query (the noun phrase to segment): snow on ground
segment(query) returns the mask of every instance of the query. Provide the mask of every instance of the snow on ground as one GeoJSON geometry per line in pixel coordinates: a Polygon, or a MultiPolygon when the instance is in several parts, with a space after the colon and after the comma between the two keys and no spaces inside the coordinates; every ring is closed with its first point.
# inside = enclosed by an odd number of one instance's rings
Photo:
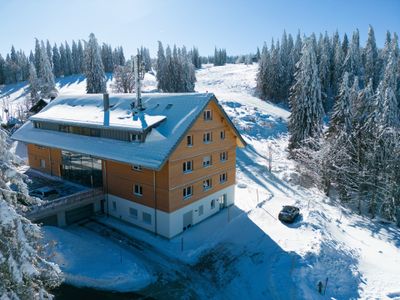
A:
{"type": "MultiPolygon", "coordinates": [[[[287,158],[287,120],[289,113],[286,109],[253,97],[257,65],[228,65],[220,67],[206,66],[197,72],[196,90],[200,92],[214,92],[248,143],[246,148],[237,151],[237,167],[236,205],[197,225],[170,241],[113,219],[104,217],[97,220],[115,228],[143,242],[142,246],[148,244],[150,248],[183,263],[194,264],[193,271],[211,283],[198,287],[198,294],[204,298],[227,299],[355,299],[400,299],[400,230],[394,226],[380,223],[352,213],[335,201],[324,196],[322,192],[312,187],[306,188],[298,185],[299,178],[294,163],[287,158]],[[294,204],[301,208],[302,218],[294,225],[284,225],[276,219],[282,205],[294,204]],[[326,296],[318,295],[317,285],[320,280],[325,284],[327,278],[326,296]],[[272,172],[268,172],[268,158],[272,156],[272,172]]],[[[73,89],[75,94],[84,85],[82,81],[59,88],[64,94],[73,89]]],[[[110,241],[106,248],[117,257],[118,246],[110,241]]],[[[65,230],[76,236],[87,233],[84,228],[65,230]]],[[[70,274],[78,274],[87,268],[71,268],[70,274]]],[[[147,86],[155,86],[154,77],[147,86]]],[[[118,266],[116,262],[110,270],[102,269],[110,272],[118,266]]],[[[97,243],[96,251],[104,251],[97,243]]],[[[131,276],[122,276],[126,279],[136,280],[131,276]]],[[[66,251],[64,258],[70,260],[66,251]]],[[[122,275],[124,270],[118,269],[122,275]]],[[[56,234],[53,239],[59,239],[56,234]]],[[[103,277],[100,271],[99,278],[103,277]]],[[[84,239],[79,239],[80,244],[84,239]]]]}
{"type": "Polygon", "coordinates": [[[133,254],[103,237],[101,237],[81,228],[70,227],[67,231],[56,227],[44,226],[44,236],[47,243],[55,241],[51,259],[59,265],[64,274],[66,283],[83,287],[95,287],[100,289],[126,291],[136,291],[150,284],[154,279],[145,266],[133,254]]]}

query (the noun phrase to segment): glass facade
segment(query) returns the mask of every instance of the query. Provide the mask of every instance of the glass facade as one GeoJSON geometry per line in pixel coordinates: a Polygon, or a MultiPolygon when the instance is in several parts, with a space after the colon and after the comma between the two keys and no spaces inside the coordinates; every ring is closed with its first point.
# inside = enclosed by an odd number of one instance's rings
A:
{"type": "Polygon", "coordinates": [[[90,156],[62,150],[62,163],[61,170],[62,178],[74,182],[87,186],[92,187],[98,187],[102,186],[102,163],[101,159],[90,156]]]}

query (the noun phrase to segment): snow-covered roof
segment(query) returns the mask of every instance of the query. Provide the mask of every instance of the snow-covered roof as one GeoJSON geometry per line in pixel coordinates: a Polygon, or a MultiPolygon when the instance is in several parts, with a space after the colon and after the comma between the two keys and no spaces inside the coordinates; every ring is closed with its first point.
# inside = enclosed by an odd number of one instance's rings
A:
{"type": "MultiPolygon", "coordinates": [[[[149,132],[144,143],[129,142],[105,138],[88,136],[34,128],[33,123],[29,121],[13,134],[12,138],[20,141],[82,153],[106,159],[139,165],[151,169],[159,170],[172,152],[174,148],[204,109],[211,99],[216,98],[212,93],[165,94],[156,93],[152,94],[143,94],[142,99],[145,110],[139,113],[141,117],[134,119],[129,115],[131,102],[136,96],[131,94],[117,95],[110,95],[109,100],[110,104],[109,121],[114,127],[127,128],[134,130],[147,128],[157,123],[159,124],[149,132]]],[[[31,118],[31,120],[41,120],[65,123],[86,124],[85,119],[90,120],[90,126],[104,126],[103,94],[93,94],[92,95],[74,96],[70,95],[57,98],[47,105],[43,111],[31,118]]]]}
{"type": "MultiPolygon", "coordinates": [[[[133,115],[130,104],[136,100],[135,95],[129,94],[114,95],[110,98],[109,103],[110,109],[104,112],[103,99],[103,95],[99,94],[92,94],[90,95],[74,95],[60,96],[44,109],[37,114],[31,117],[30,120],[52,122],[59,124],[64,124],[88,127],[103,127],[124,130],[144,131],[162,121],[166,118],[160,109],[160,103],[157,101],[165,98],[162,94],[153,94],[142,97],[143,100],[147,105],[145,110],[133,115]]],[[[174,97],[180,97],[176,96],[169,98],[170,101],[174,101],[174,97]]]]}

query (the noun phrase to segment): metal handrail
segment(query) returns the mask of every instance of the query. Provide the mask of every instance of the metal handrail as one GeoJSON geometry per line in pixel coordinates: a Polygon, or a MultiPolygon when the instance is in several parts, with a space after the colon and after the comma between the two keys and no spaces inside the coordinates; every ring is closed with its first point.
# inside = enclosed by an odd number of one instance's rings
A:
{"type": "Polygon", "coordinates": [[[101,188],[97,188],[93,189],[87,190],[70,195],[66,196],[50,201],[48,201],[42,204],[33,206],[31,208],[26,214],[26,216],[30,216],[48,209],[55,209],[61,206],[73,204],[87,199],[102,195],[103,193],[103,189],[101,188]]]}

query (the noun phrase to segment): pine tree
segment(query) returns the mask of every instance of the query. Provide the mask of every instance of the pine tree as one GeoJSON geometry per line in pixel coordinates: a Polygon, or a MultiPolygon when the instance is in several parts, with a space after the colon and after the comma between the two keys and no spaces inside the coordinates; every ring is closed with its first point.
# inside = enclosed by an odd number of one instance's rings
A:
{"type": "Polygon", "coordinates": [[[5,62],[4,58],[3,58],[0,53],[0,84],[4,84],[5,82],[5,62]]]}
{"type": "Polygon", "coordinates": [[[38,101],[40,97],[39,92],[40,92],[39,81],[37,75],[37,73],[35,67],[33,63],[30,63],[29,75],[29,79],[30,87],[29,86],[30,92],[30,101],[32,106],[38,101]]]}
{"type": "Polygon", "coordinates": [[[366,46],[364,51],[365,55],[365,79],[367,83],[371,78],[372,80],[374,90],[377,87],[379,79],[378,53],[375,38],[374,31],[372,27],[371,25],[369,28],[368,34],[368,38],[366,46]]]}
{"type": "Polygon", "coordinates": [[[67,41],[65,41],[65,66],[64,75],[69,75],[73,74],[73,70],[72,53],[70,47],[67,41]]]}
{"type": "Polygon", "coordinates": [[[61,60],[60,54],[58,48],[56,44],[53,47],[53,53],[52,57],[53,63],[52,62],[53,68],[53,72],[55,76],[55,77],[59,77],[62,75],[61,60]]]}
{"type": "Polygon", "coordinates": [[[343,64],[343,68],[344,72],[348,72],[350,80],[352,81],[356,75],[359,79],[363,74],[362,69],[362,62],[359,41],[359,34],[358,30],[357,30],[353,32],[352,41],[348,50],[343,64]]]}
{"type": "Polygon", "coordinates": [[[59,48],[60,58],[61,74],[65,76],[68,75],[68,67],[67,63],[65,47],[64,46],[62,42],[59,48]]]}
{"type": "Polygon", "coordinates": [[[157,60],[156,69],[157,73],[156,74],[158,89],[162,91],[166,90],[165,82],[166,84],[166,80],[167,64],[163,46],[161,42],[159,41],[158,40],[158,45],[157,60]]]}
{"type": "Polygon", "coordinates": [[[330,119],[329,135],[337,135],[342,131],[348,134],[351,132],[352,124],[352,99],[349,84],[349,75],[346,71],[343,76],[342,85],[341,83],[339,94],[335,104],[333,108],[331,120],[330,119]]]}
{"type": "Polygon", "coordinates": [[[100,53],[100,49],[95,36],[92,32],[89,37],[89,41],[86,43],[85,50],[85,73],[87,82],[86,83],[86,90],[88,94],[95,93],[106,93],[106,80],[103,66],[100,53]]]}
{"type": "Polygon", "coordinates": [[[35,51],[34,55],[35,59],[35,66],[36,70],[40,70],[41,69],[40,62],[41,61],[40,54],[40,44],[38,39],[36,37],[35,42],[35,51]]]}
{"type": "Polygon", "coordinates": [[[33,203],[33,200],[29,197],[27,187],[24,181],[24,176],[16,170],[17,159],[10,151],[10,147],[7,141],[7,135],[0,128],[0,216],[0,259],[0,294],[2,299],[52,299],[48,291],[58,286],[61,282],[61,273],[57,265],[49,262],[44,258],[40,243],[41,235],[40,227],[32,223],[20,214],[24,209],[23,203],[33,203]]]}
{"type": "Polygon", "coordinates": [[[297,69],[295,77],[295,82],[291,90],[290,103],[291,109],[291,113],[288,126],[290,134],[289,149],[293,150],[307,145],[309,139],[319,139],[322,133],[322,123],[323,111],[321,95],[321,88],[318,73],[318,68],[316,62],[316,56],[313,38],[308,38],[304,43],[300,59],[297,65],[297,69]]]}
{"type": "Polygon", "coordinates": [[[45,47],[43,42],[41,42],[41,46],[39,51],[40,57],[40,68],[41,69],[37,70],[39,79],[39,83],[41,95],[41,97],[45,98],[49,98],[54,97],[57,93],[57,91],[55,87],[55,80],[45,47]]]}

